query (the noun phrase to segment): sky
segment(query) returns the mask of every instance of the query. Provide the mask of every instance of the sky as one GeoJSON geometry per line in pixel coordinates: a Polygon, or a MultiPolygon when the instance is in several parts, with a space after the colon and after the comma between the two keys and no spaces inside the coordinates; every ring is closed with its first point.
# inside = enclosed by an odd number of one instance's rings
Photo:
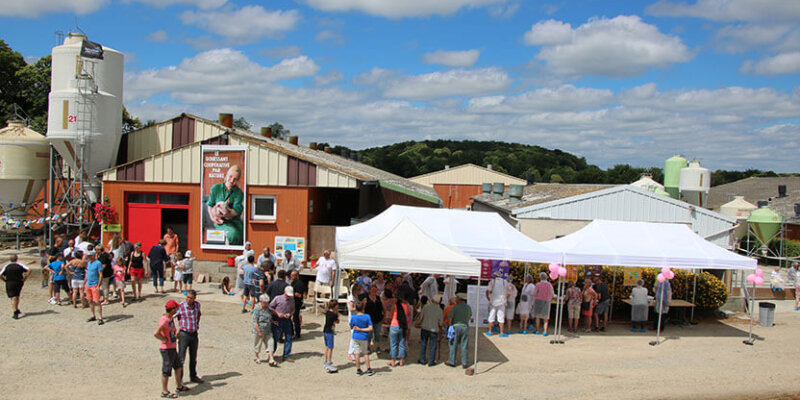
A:
{"type": "Polygon", "coordinates": [[[254,128],[279,121],[305,144],[313,140],[359,149],[409,140],[445,139],[494,140],[530,144],[571,152],[604,169],[622,163],[641,167],[660,166],[675,153],[713,169],[743,170],[749,168],[800,173],[800,0],[610,0],[560,1],[510,0],[305,0],[287,1],[165,0],[0,0],[0,37],[32,63],[57,45],[58,32],[83,31],[91,40],[124,53],[124,103],[130,113],[144,120],[165,120],[186,112],[214,120],[220,111],[247,118],[254,128]]]}

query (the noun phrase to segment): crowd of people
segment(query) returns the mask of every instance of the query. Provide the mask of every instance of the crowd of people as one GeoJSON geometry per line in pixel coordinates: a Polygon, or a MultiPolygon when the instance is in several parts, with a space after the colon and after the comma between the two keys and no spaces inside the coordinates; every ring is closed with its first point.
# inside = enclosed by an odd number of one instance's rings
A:
{"type": "MultiPolygon", "coordinates": [[[[106,246],[90,244],[85,230],[72,239],[58,235],[48,250],[44,270],[47,275],[51,304],[60,305],[69,302],[74,307],[90,308],[91,314],[87,321],[104,325],[103,308],[116,298],[123,307],[143,299],[142,280],[151,276],[155,293],[165,293],[165,277],[173,277],[173,291],[185,295],[183,303],[169,300],[154,332],[159,341],[162,358],[162,397],[173,398],[178,395],[167,390],[169,379],[174,371],[177,393],[191,389],[183,384],[183,368],[188,357],[190,382],[202,383],[197,371],[198,333],[202,311],[192,286],[194,275],[192,251],[182,251],[177,234],[171,228],[146,254],[140,243],[131,243],[115,233],[106,246]],[[130,281],[132,298],[126,298],[126,281],[130,281]]],[[[451,276],[429,275],[417,289],[410,273],[386,277],[380,272],[361,271],[348,290],[346,306],[349,335],[347,358],[355,364],[357,375],[372,375],[375,358],[385,353],[391,367],[405,366],[412,329],[419,329],[419,364],[433,366],[442,361],[446,366],[468,368],[468,326],[473,314],[464,293],[457,293],[457,280],[451,276]],[[450,350],[445,361],[438,356],[444,340],[450,350]]],[[[246,242],[242,253],[235,261],[235,285],[226,279],[220,287],[224,295],[240,295],[241,312],[251,314],[254,362],[277,366],[279,362],[292,362],[292,344],[302,336],[302,309],[309,290],[299,274],[305,263],[286,250],[280,259],[265,246],[257,256],[250,242],[246,242]],[[283,343],[282,352],[276,357],[278,343],[283,343]]],[[[515,316],[519,316],[519,333],[548,334],[554,287],[543,272],[534,284],[534,276],[525,276],[521,290],[497,272],[487,286],[489,337],[498,327],[500,337],[509,336],[515,316]]],[[[578,332],[581,318],[585,321],[584,332],[606,331],[611,303],[610,287],[599,277],[584,280],[582,289],[574,282],[568,283],[564,296],[569,332],[578,332]]],[[[338,371],[333,362],[336,327],[341,321],[338,299],[332,296],[337,266],[327,249],[310,270],[317,272],[313,290],[328,295],[323,329],[323,369],[331,374],[338,371]]],[[[19,317],[19,294],[31,271],[13,256],[0,273],[12,302],[14,319],[19,317]]],[[[641,279],[631,293],[632,331],[644,331],[651,299],[641,279]]],[[[656,310],[666,317],[672,290],[667,281],[654,288],[656,310]]]]}

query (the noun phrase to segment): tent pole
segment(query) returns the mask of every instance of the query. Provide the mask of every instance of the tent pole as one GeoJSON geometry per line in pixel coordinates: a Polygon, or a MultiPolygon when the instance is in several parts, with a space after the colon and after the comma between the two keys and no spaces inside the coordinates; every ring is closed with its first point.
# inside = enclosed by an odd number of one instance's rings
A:
{"type": "Polygon", "coordinates": [[[692,317],[689,321],[690,324],[694,324],[694,315],[695,303],[694,303],[697,299],[697,271],[695,268],[694,273],[694,287],[692,290],[692,317]]]}
{"type": "Polygon", "coordinates": [[[613,310],[614,300],[616,281],[617,270],[618,266],[615,266],[613,270],[612,286],[611,291],[610,306],[608,312],[609,310],[609,320],[613,320],[613,310]]]}
{"type": "MultiPolygon", "coordinates": [[[[662,314],[663,304],[659,299],[658,292],[656,291],[656,304],[658,315],[657,332],[657,336],[655,341],[648,343],[652,346],[654,346],[660,344],[660,330],[662,318],[662,314]]],[[[663,294],[663,290],[662,288],[662,292],[663,294]]]]}
{"type": "Polygon", "coordinates": [[[750,296],[750,317],[749,330],[748,339],[743,341],[744,344],[753,346],[754,342],[752,331],[753,325],[753,314],[754,300],[756,288],[756,285],[754,281],[753,286],[753,290],[750,296]]]}
{"type": "Polygon", "coordinates": [[[556,323],[557,334],[554,343],[559,344],[563,344],[562,331],[563,310],[564,302],[563,304],[564,284],[564,277],[559,277],[558,287],[557,304],[557,314],[556,312],[557,324],[556,323]]]}
{"type": "Polygon", "coordinates": [[[555,319],[556,319],[553,325],[554,329],[554,339],[550,340],[549,344],[555,344],[559,342],[560,324],[559,314],[560,310],[559,307],[560,303],[561,277],[559,276],[556,286],[555,292],[557,301],[556,306],[556,310],[555,319]]]}
{"type": "Polygon", "coordinates": [[[475,325],[475,334],[474,353],[474,357],[473,368],[474,372],[473,376],[478,374],[477,364],[478,362],[478,350],[479,330],[479,326],[480,294],[481,278],[479,275],[478,280],[478,284],[476,292],[476,310],[473,311],[474,315],[475,325]]]}

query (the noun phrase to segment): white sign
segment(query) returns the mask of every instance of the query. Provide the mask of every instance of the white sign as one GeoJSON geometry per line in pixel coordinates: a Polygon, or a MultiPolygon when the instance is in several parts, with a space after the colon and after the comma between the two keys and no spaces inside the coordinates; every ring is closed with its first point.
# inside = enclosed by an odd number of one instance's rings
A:
{"type": "Polygon", "coordinates": [[[467,296],[467,303],[470,307],[472,311],[472,317],[470,320],[470,326],[475,327],[475,316],[477,315],[480,322],[479,327],[483,328],[488,327],[489,301],[486,296],[488,286],[468,285],[467,296]],[[477,292],[480,299],[480,306],[478,307],[476,295],[477,292]]]}

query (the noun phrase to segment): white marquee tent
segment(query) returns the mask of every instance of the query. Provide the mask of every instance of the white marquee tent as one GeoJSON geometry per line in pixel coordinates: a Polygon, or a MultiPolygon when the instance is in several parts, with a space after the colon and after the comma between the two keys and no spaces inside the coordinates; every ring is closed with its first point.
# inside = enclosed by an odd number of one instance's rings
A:
{"type": "Polygon", "coordinates": [[[595,220],[582,229],[564,237],[540,243],[564,255],[563,265],[582,265],[586,264],[639,267],[643,266],[694,269],[756,269],[757,261],[724,249],[702,238],[685,225],[680,224],[595,220]]]}
{"type": "MultiPolygon", "coordinates": [[[[360,261],[356,264],[350,266],[351,255],[346,251],[354,242],[372,239],[376,241],[407,219],[434,241],[472,257],[479,259],[520,261],[525,262],[561,262],[561,253],[542,245],[513,228],[496,213],[432,208],[425,208],[394,205],[368,221],[353,226],[336,228],[336,245],[339,264],[346,268],[378,269],[405,272],[448,273],[446,266],[439,264],[434,260],[426,260],[426,254],[417,254],[417,249],[409,245],[418,241],[409,229],[403,228],[408,236],[392,234],[392,238],[396,240],[395,245],[402,249],[401,260],[391,260],[381,254],[385,247],[366,246],[361,249],[360,256],[362,260],[371,251],[375,257],[382,257],[383,264],[367,265],[360,261]],[[409,259],[417,259],[420,263],[427,262],[425,271],[403,269],[409,259]]],[[[479,265],[476,270],[467,275],[479,276],[480,272],[479,265]]]]}

